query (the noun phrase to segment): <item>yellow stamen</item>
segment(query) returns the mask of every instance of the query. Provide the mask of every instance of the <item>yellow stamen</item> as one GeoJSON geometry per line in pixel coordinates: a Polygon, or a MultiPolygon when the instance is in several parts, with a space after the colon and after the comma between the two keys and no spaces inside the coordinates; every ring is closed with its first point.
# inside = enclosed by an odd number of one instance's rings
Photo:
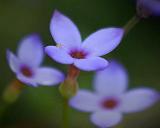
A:
{"type": "Polygon", "coordinates": [[[56,45],[56,47],[61,48],[63,45],[59,43],[56,45]]]}

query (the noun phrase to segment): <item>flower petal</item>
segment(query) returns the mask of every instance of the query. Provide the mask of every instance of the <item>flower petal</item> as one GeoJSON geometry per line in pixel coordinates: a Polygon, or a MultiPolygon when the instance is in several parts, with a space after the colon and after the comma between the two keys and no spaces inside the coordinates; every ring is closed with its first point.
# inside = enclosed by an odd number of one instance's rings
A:
{"type": "Polygon", "coordinates": [[[93,55],[100,56],[104,55],[110,52],[118,46],[123,36],[124,32],[124,30],[120,28],[105,28],[107,29],[102,29],[92,34],[84,41],[83,46],[85,48],[89,50],[93,55]]]}
{"type": "Polygon", "coordinates": [[[152,106],[154,103],[160,99],[160,95],[154,90],[147,88],[138,88],[140,89],[135,89],[130,91],[123,96],[122,99],[122,111],[126,112],[127,113],[136,112],[141,111],[147,108],[152,106]]]}
{"type": "Polygon", "coordinates": [[[17,78],[22,82],[28,85],[35,87],[37,87],[37,84],[33,76],[33,78],[28,78],[23,75],[20,73],[18,75],[17,73],[17,78]]]}
{"type": "Polygon", "coordinates": [[[96,111],[94,110],[98,109],[98,97],[92,93],[86,90],[79,90],[76,96],[74,97],[70,100],[70,104],[72,107],[81,111],[89,112],[96,111]]]}
{"type": "Polygon", "coordinates": [[[45,52],[54,60],[60,63],[65,64],[72,64],[74,59],[66,52],[62,49],[55,46],[48,46],[45,48],[45,52]]]}
{"type": "Polygon", "coordinates": [[[74,65],[78,68],[85,71],[92,71],[99,70],[103,69],[108,66],[108,61],[100,57],[89,57],[91,58],[83,59],[79,59],[75,60],[74,65]]]}
{"type": "Polygon", "coordinates": [[[50,30],[53,37],[56,43],[61,45],[63,47],[68,48],[77,46],[81,45],[81,37],[78,29],[74,23],[67,17],[62,14],[56,10],[53,15],[52,20],[51,18],[50,30]]]}
{"type": "Polygon", "coordinates": [[[20,63],[17,57],[9,50],[7,50],[7,59],[10,67],[13,72],[17,73],[19,70],[20,63]]]}
{"type": "Polygon", "coordinates": [[[42,62],[43,58],[43,47],[41,43],[41,41],[38,35],[34,34],[32,35],[30,35],[26,37],[22,40],[18,50],[18,56],[23,63],[28,63],[33,66],[37,66],[42,62]]]}
{"type": "Polygon", "coordinates": [[[128,75],[126,71],[122,65],[113,60],[109,63],[108,67],[103,70],[100,71],[95,74],[94,81],[94,85],[95,89],[98,93],[104,95],[102,94],[107,95],[113,95],[122,93],[126,90],[128,83],[128,75]]]}
{"type": "Polygon", "coordinates": [[[122,119],[122,114],[114,111],[98,111],[94,113],[91,115],[91,121],[96,125],[102,128],[111,127],[117,125],[122,119]]]}
{"type": "Polygon", "coordinates": [[[51,85],[52,85],[52,86],[57,84],[63,81],[64,80],[64,76],[63,73],[62,73],[56,69],[47,67],[42,67],[44,68],[39,68],[36,73],[36,78],[35,78],[37,83],[43,85],[49,85],[47,86],[51,85]]]}

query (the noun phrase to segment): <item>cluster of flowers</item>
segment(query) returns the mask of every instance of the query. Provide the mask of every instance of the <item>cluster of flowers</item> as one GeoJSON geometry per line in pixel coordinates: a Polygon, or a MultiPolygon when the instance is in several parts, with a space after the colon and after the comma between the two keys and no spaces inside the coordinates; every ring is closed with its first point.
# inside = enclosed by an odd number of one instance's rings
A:
{"type": "MultiPolygon", "coordinates": [[[[79,70],[90,71],[97,71],[94,78],[94,87],[95,91],[94,93],[87,90],[82,89],[78,90],[78,92],[75,96],[71,98],[69,102],[72,107],[81,111],[88,112],[92,112],[91,121],[96,125],[100,127],[110,127],[118,124],[122,119],[122,113],[129,113],[141,111],[153,105],[157,101],[159,100],[159,93],[153,89],[147,88],[142,87],[142,88],[133,89],[130,91],[126,92],[127,87],[128,83],[128,76],[126,71],[122,65],[113,60],[109,62],[100,56],[106,55],[117,47],[122,39],[125,31],[123,28],[104,28],[92,34],[86,39],[82,42],[81,36],[79,31],[75,24],[67,17],[61,13],[57,11],[55,11],[51,20],[50,29],[52,35],[57,45],[55,46],[51,46],[43,47],[42,42],[40,38],[37,34],[33,34],[26,37],[21,41],[18,52],[16,57],[10,50],[7,50],[7,58],[11,69],[16,75],[18,80],[28,85],[36,87],[39,85],[46,85],[51,86],[56,85],[62,82],[66,79],[65,75],[60,71],[52,67],[40,67],[40,65],[43,60],[44,52],[50,56],[54,60],[59,63],[71,65],[79,70]]],[[[146,4],[148,0],[140,0],[138,6],[145,5],[146,9],[158,12],[159,8],[158,7],[153,9],[153,4],[150,8],[150,4],[146,4]]],[[[159,5],[160,1],[153,0],[152,3],[156,5],[156,1],[159,5]]]]}

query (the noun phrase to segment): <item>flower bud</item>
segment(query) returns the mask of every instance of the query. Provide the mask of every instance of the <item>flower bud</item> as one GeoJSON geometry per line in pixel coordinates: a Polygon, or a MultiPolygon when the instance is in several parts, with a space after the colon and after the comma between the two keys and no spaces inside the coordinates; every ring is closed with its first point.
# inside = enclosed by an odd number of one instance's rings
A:
{"type": "Polygon", "coordinates": [[[145,2],[142,0],[137,0],[137,12],[138,16],[140,16],[142,18],[148,18],[151,14],[150,9],[145,6],[145,2]]]}
{"type": "Polygon", "coordinates": [[[16,80],[12,82],[4,91],[3,96],[2,94],[3,101],[9,104],[14,103],[17,99],[21,93],[23,86],[23,85],[20,81],[16,80]]]}
{"type": "Polygon", "coordinates": [[[76,94],[78,90],[78,84],[76,80],[74,79],[67,78],[60,86],[59,88],[60,92],[63,97],[68,99],[76,95],[76,94]]]}
{"type": "Polygon", "coordinates": [[[147,18],[152,15],[156,16],[160,16],[160,1],[156,0],[137,0],[137,12],[138,16],[140,16],[142,18],[147,18]]]}

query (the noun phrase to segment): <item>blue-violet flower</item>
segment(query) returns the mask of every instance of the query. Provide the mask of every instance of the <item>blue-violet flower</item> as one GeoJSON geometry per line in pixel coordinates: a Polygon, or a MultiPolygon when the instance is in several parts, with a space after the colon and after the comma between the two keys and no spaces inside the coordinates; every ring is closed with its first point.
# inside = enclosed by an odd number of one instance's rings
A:
{"type": "Polygon", "coordinates": [[[57,46],[48,46],[45,48],[45,52],[54,60],[60,63],[65,64],[72,64],[79,69],[87,71],[92,71],[101,69],[105,68],[108,64],[108,61],[100,57],[110,52],[117,47],[123,37],[124,31],[122,28],[104,28],[96,32],[91,35],[82,43],[82,41],[80,33],[78,29],[74,23],[67,17],[57,11],[55,11],[51,20],[50,29],[52,35],[54,39],[57,44],[57,46]]]}
{"type": "Polygon", "coordinates": [[[149,16],[152,15],[156,16],[160,16],[160,1],[158,0],[137,0],[137,10],[140,16],[144,17],[144,18],[149,16]]]}
{"type": "Polygon", "coordinates": [[[94,87],[95,91],[94,93],[87,90],[79,90],[76,96],[74,97],[70,100],[70,104],[72,107],[81,111],[88,112],[92,112],[90,119],[96,125],[103,128],[110,127],[117,125],[122,119],[122,114],[125,113],[139,112],[151,106],[157,101],[159,100],[159,93],[156,91],[152,89],[148,88],[139,88],[133,89],[127,92],[128,78],[126,71],[121,65],[114,61],[111,61],[110,65],[104,70],[97,72],[95,76],[94,83],[94,87]]]}
{"type": "Polygon", "coordinates": [[[48,67],[40,67],[40,65],[43,60],[44,55],[43,48],[40,38],[37,34],[33,34],[26,37],[21,41],[18,51],[18,57],[17,57],[9,50],[7,50],[7,59],[10,67],[12,71],[16,74],[17,78],[17,79],[26,84],[33,86],[37,86],[38,84],[43,85],[55,85],[63,81],[64,80],[64,76],[63,73],[62,73],[56,69],[48,67]]]}

